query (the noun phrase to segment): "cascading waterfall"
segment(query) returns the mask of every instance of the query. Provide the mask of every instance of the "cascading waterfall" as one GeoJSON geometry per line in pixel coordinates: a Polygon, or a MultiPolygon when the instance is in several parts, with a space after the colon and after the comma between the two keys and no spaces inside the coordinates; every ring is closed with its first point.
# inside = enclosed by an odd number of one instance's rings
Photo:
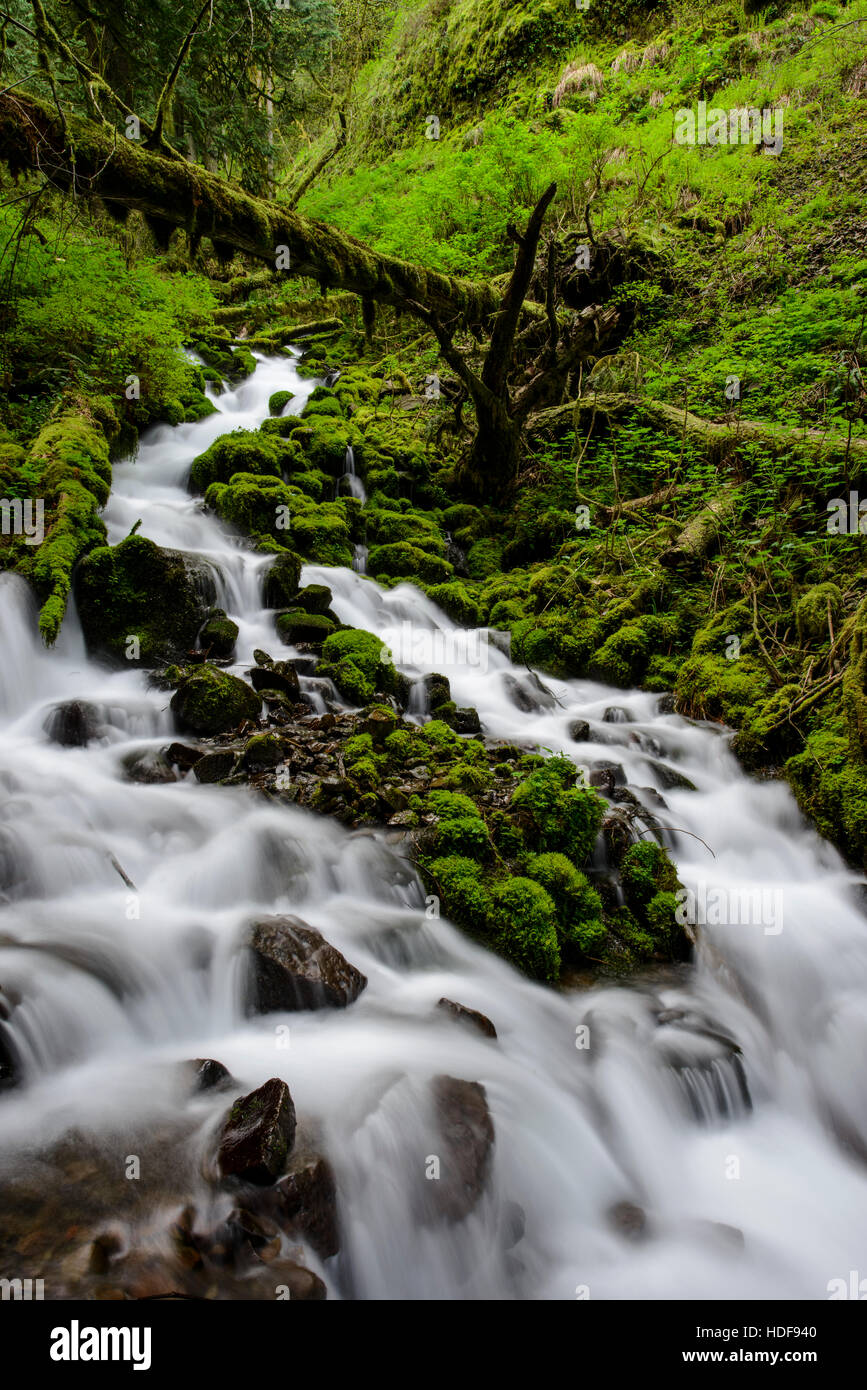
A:
{"type": "MultiPolygon", "coordinates": [[[[427,917],[422,889],[394,834],[359,832],[238,788],[127,781],[128,758],[164,746],[172,732],[168,700],[139,670],[107,672],[86,657],[73,606],[54,652],[39,647],[33,602],[21,579],[0,577],[2,819],[0,829],[0,998],[13,1005],[1,1029],[18,1056],[25,1083],[2,1097],[0,1176],[26,1169],[34,1154],[74,1127],[97,1135],[166,1127],[179,1107],[172,1064],[189,1057],[218,1057],[248,1091],[275,1074],[288,1081],[299,1116],[318,1126],[337,1175],[343,1251],[317,1268],[333,1297],[571,1299],[580,1287],[596,1298],[817,1298],[864,1259],[860,1235],[867,1217],[867,1103],[859,1066],[867,1036],[867,933],[855,876],[802,820],[786,787],[745,778],[720,731],[660,711],[658,696],[546,678],[542,689],[510,662],[501,634],[464,634],[411,584],[384,591],[357,572],[308,566],[303,580],[329,584],[340,619],[379,634],[409,675],[447,674],[457,704],[477,707],[486,735],[568,753],[580,765],[605,752],[667,828],[681,879],[707,909],[693,963],[631,981],[557,992],[532,983],[441,919],[427,917]],[[238,967],[241,928],[255,914],[290,911],[312,923],[368,977],[368,987],[350,1009],[289,1014],[289,1048],[275,1048],[275,1017],[245,1019],[239,1006],[238,967]],[[418,1174],[436,1144],[424,1096],[439,1072],[483,1083],[497,1135],[489,1190],[472,1214],[455,1227],[420,1223],[414,1206],[418,1174]],[[88,742],[61,747],[47,735],[58,706],[74,701],[92,713],[88,742]],[[443,995],[492,1018],[498,1041],[455,1026],[434,1007],[443,995]],[[711,890],[768,907],[739,927],[715,923],[711,890]],[[644,1210],[641,1238],[609,1214],[626,1202],[644,1210]],[[569,725],[586,719],[593,742],[575,744],[569,725]]],[[[112,544],[141,519],[141,534],[207,561],[224,607],[239,626],[237,674],[249,668],[254,648],[279,645],[260,596],[267,559],[253,554],[184,490],[190,461],[224,431],[261,424],[272,391],[290,385],[299,410],[312,387],[284,359],[262,359],[253,378],[219,398],[219,414],[195,424],[151,430],[134,459],[118,466],[105,516],[112,544]]],[[[219,1095],[196,1100],[203,1134],[226,1108],[219,1095]]]]}

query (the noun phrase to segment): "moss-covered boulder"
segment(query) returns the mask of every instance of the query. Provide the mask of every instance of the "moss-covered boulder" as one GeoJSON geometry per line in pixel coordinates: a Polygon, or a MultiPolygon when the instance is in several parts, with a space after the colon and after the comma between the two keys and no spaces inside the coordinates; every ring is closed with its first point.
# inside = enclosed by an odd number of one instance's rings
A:
{"type": "Polygon", "coordinates": [[[377,692],[390,693],[398,689],[398,673],[389,659],[381,639],[361,629],[345,629],[328,636],[323,646],[322,657],[317,673],[331,678],[344,698],[354,704],[363,705],[370,703],[377,692]]]}
{"type": "Polygon", "coordinates": [[[295,608],[286,612],[278,613],[276,620],[276,627],[281,640],[290,645],[301,643],[320,644],[335,631],[335,622],[323,614],[312,613],[300,608],[295,608]]]}
{"type": "Polygon", "coordinates": [[[286,407],[294,397],[294,393],[286,389],[282,389],[272,393],[269,399],[269,412],[272,417],[278,417],[282,415],[286,407]]]}
{"type": "Polygon", "coordinates": [[[303,563],[301,557],[290,551],[284,551],[279,554],[266,572],[263,583],[263,602],[267,608],[282,608],[295,604],[303,563]]]}
{"type": "Polygon", "coordinates": [[[216,609],[211,612],[199,635],[200,646],[212,659],[229,661],[233,658],[239,631],[237,624],[226,616],[224,610],[216,609]]]}
{"type": "Polygon", "coordinates": [[[326,615],[331,606],[333,596],[331,590],[327,585],[317,584],[312,584],[306,586],[296,594],[293,601],[294,606],[311,614],[326,615]]]}
{"type": "Polygon", "coordinates": [[[262,703],[259,694],[243,681],[229,673],[205,664],[186,673],[171,700],[171,707],[181,730],[204,736],[233,730],[244,720],[257,720],[262,703]]]}
{"type": "Polygon", "coordinates": [[[238,430],[220,437],[202,454],[192,462],[190,476],[190,486],[195,492],[204,493],[213,482],[227,483],[236,474],[242,473],[257,476],[261,475],[279,477],[299,462],[301,456],[297,446],[275,434],[266,434],[259,431],[238,430]]]}
{"type": "Polygon", "coordinates": [[[370,548],[368,560],[368,570],[376,577],[390,577],[422,580],[429,584],[445,584],[453,575],[452,566],[439,556],[422,549],[416,544],[404,541],[370,548]]]}
{"type": "Polygon", "coordinates": [[[182,658],[192,649],[216,595],[212,574],[180,552],[161,548],[147,538],[135,535],[113,547],[103,546],[91,551],[77,569],[75,586],[78,610],[89,651],[112,660],[150,667],[182,658]]]}

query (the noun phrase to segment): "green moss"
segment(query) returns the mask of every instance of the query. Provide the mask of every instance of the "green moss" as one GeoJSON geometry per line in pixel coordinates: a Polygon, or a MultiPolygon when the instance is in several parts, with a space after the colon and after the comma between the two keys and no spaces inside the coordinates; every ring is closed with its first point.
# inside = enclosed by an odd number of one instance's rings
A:
{"type": "Polygon", "coordinates": [[[281,416],[285,408],[294,397],[294,393],[286,389],[282,389],[270,394],[268,405],[270,415],[274,417],[281,416]]]}
{"type": "Polygon", "coordinates": [[[838,717],[825,728],[815,731],[808,737],[803,751],[786,761],[785,771],[802,811],[811,818],[820,833],[838,844],[848,859],[862,870],[867,870],[867,769],[860,758],[854,757],[844,721],[838,717]]]}
{"type": "Polygon", "coordinates": [[[479,627],[482,620],[478,602],[469,592],[465,584],[459,581],[453,581],[448,583],[428,586],[426,591],[429,598],[457,623],[469,628],[479,627]]]}
{"type": "Polygon", "coordinates": [[[444,583],[452,576],[452,567],[447,561],[408,542],[371,547],[368,560],[368,570],[376,577],[418,579],[431,584],[444,583]]]}
{"type": "Polygon", "coordinates": [[[443,907],[448,916],[459,925],[473,932],[482,933],[486,931],[492,907],[491,895],[480,879],[478,864],[472,859],[459,856],[448,856],[435,859],[428,867],[427,874],[432,885],[441,896],[443,907]]]}
{"type": "Polygon", "coordinates": [[[607,934],[603,919],[602,903],[598,893],[590,886],[586,878],[565,855],[557,852],[531,856],[525,867],[526,875],[542,885],[554,901],[558,916],[558,936],[562,945],[566,943],[575,944],[583,954],[592,955],[600,950],[607,934]]]}
{"type": "Polygon", "coordinates": [[[227,483],[237,474],[252,476],[270,476],[281,478],[284,472],[300,459],[300,452],[291,442],[259,431],[237,430],[220,437],[202,454],[192,462],[190,476],[190,486],[196,492],[205,493],[211,484],[217,482],[227,483]]]}
{"type": "Polygon", "coordinates": [[[234,729],[244,720],[257,720],[260,712],[261,700],[259,694],[243,681],[228,673],[212,666],[206,665],[194,669],[185,675],[170,702],[181,730],[204,736],[209,736],[234,729]]]}
{"type": "Polygon", "coordinates": [[[562,851],[579,864],[585,862],[592,852],[603,817],[603,802],[596,792],[576,786],[576,771],[574,765],[565,757],[555,756],[528,774],[512,795],[511,812],[530,843],[541,851],[562,851]]]}
{"type": "Polygon", "coordinates": [[[209,616],[199,635],[201,647],[206,650],[213,659],[229,660],[233,657],[239,630],[237,624],[226,616],[220,609],[209,616]]]}
{"type": "Polygon", "coordinates": [[[297,599],[302,567],[301,557],[289,550],[278,555],[266,573],[264,583],[264,601],[266,607],[276,608],[294,605],[297,599]]]}
{"type": "Polygon", "coordinates": [[[317,670],[318,674],[330,677],[342,695],[351,703],[362,705],[370,703],[378,690],[388,693],[397,689],[397,673],[392,663],[387,658],[381,639],[361,629],[345,629],[328,636],[323,646],[322,659],[317,670]]]}
{"type": "Polygon", "coordinates": [[[514,876],[496,883],[491,891],[491,909],[488,926],[497,949],[509,960],[530,975],[541,980],[554,981],[559,977],[561,962],[557,931],[557,917],[555,905],[551,897],[541,885],[530,878],[514,876]]]}
{"type": "Polygon", "coordinates": [[[182,553],[163,549],[143,536],[133,535],[114,547],[95,548],[81,563],[76,573],[76,594],[80,620],[89,649],[115,661],[150,666],[177,659],[193,648],[213,595],[213,582],[205,572],[193,570],[182,553]]]}
{"type": "Polygon", "coordinates": [[[426,811],[438,817],[435,829],[435,847],[439,855],[447,856],[455,855],[480,859],[485,857],[490,849],[490,840],[486,826],[475,803],[468,796],[448,791],[435,791],[428,796],[425,807],[426,811]]]}
{"type": "Polygon", "coordinates": [[[276,623],[277,632],[285,643],[292,645],[300,643],[320,644],[335,630],[335,623],[325,615],[309,613],[303,609],[297,608],[277,615],[276,623]]]}
{"type": "Polygon", "coordinates": [[[838,586],[830,581],[813,586],[801,595],[795,605],[795,618],[799,638],[803,643],[821,641],[830,638],[830,629],[836,625],[842,608],[842,595],[838,586]]]}

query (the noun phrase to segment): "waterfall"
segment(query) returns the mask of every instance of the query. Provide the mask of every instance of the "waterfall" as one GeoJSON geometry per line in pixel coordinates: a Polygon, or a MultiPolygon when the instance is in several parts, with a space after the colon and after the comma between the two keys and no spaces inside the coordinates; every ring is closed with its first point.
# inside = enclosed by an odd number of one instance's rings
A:
{"type": "MultiPolygon", "coordinates": [[[[867,927],[857,899],[858,879],[802,819],[786,786],[745,777],[720,731],[661,711],[657,695],[545,677],[552,695],[530,711],[515,704],[515,682],[527,680],[499,634],[466,634],[410,583],[383,590],[360,571],[307,566],[302,581],[328,584],[339,619],[381,635],[413,679],[438,671],[449,678],[454,701],[478,709],[486,735],[591,761],[601,753],[621,766],[628,786],[661,796],[679,875],[705,917],[692,963],[555,991],[532,982],[425,908],[424,892],[402,849],[386,833],[359,832],[239,787],[129,781],[128,758],[164,746],[173,733],[167,698],[140,670],[109,672],[85,656],[73,606],[57,650],[46,654],[35,635],[33,602],[20,579],[0,578],[0,787],[0,999],[13,1004],[0,1030],[19,1057],[24,1083],[1,1097],[0,1166],[28,1172],[35,1153],[75,1127],[96,1136],[170,1127],[178,1105],[174,1065],[185,1058],[218,1058],[248,1091],[275,1075],[288,1081],[300,1120],[317,1128],[336,1174],[343,1241],[341,1255],[314,1265],[335,1298],[571,1299],[585,1285],[594,1299],[825,1298],[828,1281],[863,1266],[867,1172],[853,1154],[867,1150],[867,1099],[860,1066],[867,1035],[867,927]],[[252,914],[297,912],[368,976],[368,988],[350,1008],[289,1015],[289,1047],[275,1048],[275,1017],[245,1018],[238,999],[239,936],[252,914]],[[497,1136],[488,1192],[470,1216],[454,1226],[420,1223],[414,1207],[418,1166],[436,1151],[425,1096],[438,1073],[483,1083],[497,1136]],[[89,736],[71,747],[51,741],[52,713],[69,700],[81,703],[89,736]],[[496,1042],[443,1018],[441,996],[486,1013],[498,1029],[496,1042]],[[719,893],[746,906],[740,925],[723,925],[710,908],[719,893]],[[624,1203],[646,1213],[642,1240],[629,1238],[624,1203]],[[569,728],[586,720],[590,740],[576,745],[569,728]]],[[[221,603],[240,628],[234,672],[243,676],[257,647],[279,653],[279,642],[259,596],[266,563],[186,493],[190,461],[227,429],[259,426],[288,370],[285,358],[261,359],[253,377],[218,397],[219,413],[197,423],[150,430],[133,459],[117,464],[105,519],[113,544],[141,517],[141,535],[205,559],[217,577],[221,603]]],[[[208,1093],[195,1101],[203,1134],[220,1120],[226,1099],[208,1093]]],[[[296,412],[314,385],[289,371],[296,412]]],[[[351,447],[344,463],[352,494],[364,498],[351,447]]]]}

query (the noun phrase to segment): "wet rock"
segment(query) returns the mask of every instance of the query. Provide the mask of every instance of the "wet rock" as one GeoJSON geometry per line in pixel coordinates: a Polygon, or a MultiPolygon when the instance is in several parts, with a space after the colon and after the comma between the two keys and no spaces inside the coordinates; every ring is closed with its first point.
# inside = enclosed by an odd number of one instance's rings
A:
{"type": "Polygon", "coordinates": [[[148,749],[141,752],[131,754],[124,758],[123,765],[127,779],[133,782],[144,784],[162,784],[177,781],[176,775],[163,753],[153,749],[148,749]]]}
{"type": "Polygon", "coordinates": [[[198,782],[206,784],[213,784],[224,780],[232,774],[236,761],[236,753],[231,750],[218,750],[203,756],[197,761],[194,767],[194,774],[198,782]]]}
{"type": "Polygon", "coordinates": [[[218,1149],[218,1168],[223,1177],[236,1177],[257,1185],[266,1185],[276,1182],[284,1170],[294,1142],[296,1126],[295,1108],[287,1085],[282,1079],[272,1078],[255,1091],[238,1099],[232,1107],[223,1126],[218,1149]]]}
{"type": "Polygon", "coordinates": [[[397,716],[381,707],[374,709],[364,717],[362,724],[363,731],[371,735],[374,743],[380,743],[393,731],[397,723],[397,716]]]}
{"type": "MultiPolygon", "coordinates": [[[[10,1089],[19,1083],[21,1076],[21,1067],[19,1051],[8,1029],[0,1021],[0,1091],[10,1089]]],[[[0,1019],[5,1019],[8,1015],[7,1006],[0,995],[0,1019]]]]}
{"type": "Polygon", "coordinates": [[[615,724],[634,723],[633,717],[628,710],[622,707],[612,706],[605,709],[602,717],[603,723],[615,724]]]}
{"type": "Polygon", "coordinates": [[[634,812],[624,806],[612,807],[604,816],[601,831],[609,860],[612,864],[619,864],[627,850],[636,838],[634,823],[634,812]]]}
{"type": "Polygon", "coordinates": [[[106,1231],[99,1234],[92,1242],[88,1264],[89,1272],[100,1276],[106,1274],[112,1261],[118,1257],[123,1249],[123,1239],[118,1231],[106,1231]]]}
{"type": "Polygon", "coordinates": [[[296,702],[300,700],[301,690],[297,671],[293,665],[282,661],[277,663],[272,662],[270,666],[258,666],[251,668],[247,674],[253,688],[258,692],[266,690],[276,690],[286,694],[291,701],[296,702]]]}
{"type": "Polygon", "coordinates": [[[441,706],[451,702],[450,682],[447,677],[438,673],[430,673],[422,678],[422,684],[426,693],[429,710],[434,711],[441,706]]]}
{"type": "Polygon", "coordinates": [[[638,1205],[629,1201],[621,1201],[609,1208],[607,1215],[611,1226],[620,1234],[631,1241],[639,1241],[645,1238],[648,1233],[646,1212],[638,1205]]]}
{"type": "Polygon", "coordinates": [[[669,714],[675,712],[675,697],[673,693],[668,692],[660,696],[657,705],[657,712],[660,714],[669,714]]]}
{"type": "Polygon", "coordinates": [[[271,733],[259,733],[248,739],[243,751],[241,761],[244,770],[250,772],[276,768],[282,764],[291,752],[292,746],[286,739],[271,733]]]}
{"type": "Polygon", "coordinates": [[[468,735],[476,735],[481,733],[481,722],[477,710],[472,707],[456,708],[450,715],[447,721],[456,733],[468,735]]]}
{"type": "Polygon", "coordinates": [[[438,1002],[437,1007],[445,1012],[449,1013],[454,1019],[470,1025],[479,1031],[485,1036],[493,1039],[497,1039],[497,1032],[491,1020],[482,1013],[443,997],[438,1002]]]}
{"type": "Polygon", "coordinates": [[[171,700],[171,707],[181,728],[200,735],[210,735],[233,730],[245,719],[257,720],[260,712],[261,702],[255,690],[237,677],[212,666],[204,666],[186,675],[171,700]]]}
{"type": "Polygon", "coordinates": [[[521,711],[531,713],[554,707],[556,703],[554,696],[542,683],[535,672],[530,672],[526,677],[519,679],[508,673],[503,678],[504,687],[513,704],[521,711]]]}
{"type": "Polygon", "coordinates": [[[480,1199],[488,1180],[495,1135],[484,1088],[481,1084],[443,1075],[433,1078],[434,1103],[441,1147],[441,1175],[439,1180],[427,1183],[439,1216],[451,1223],[458,1222],[471,1213],[480,1199]]]}
{"type": "Polygon", "coordinates": [[[274,1296],[278,1298],[288,1298],[294,1301],[323,1301],[327,1299],[327,1288],[323,1281],[310,1270],[291,1261],[274,1261],[268,1268],[268,1273],[274,1284],[274,1296]]]}
{"type": "Polygon", "coordinates": [[[247,990],[247,1013],[253,1013],[346,1007],[355,1000],[366,986],[366,977],[346,960],[319,932],[298,918],[291,916],[274,916],[261,919],[252,926],[248,943],[252,958],[247,990]]]}
{"type": "Polygon", "coordinates": [[[213,1090],[222,1090],[231,1088],[237,1084],[235,1079],[223,1064],[212,1059],[203,1059],[199,1058],[188,1062],[184,1064],[190,1076],[192,1093],[201,1093],[213,1090]]]}
{"type": "Polygon", "coordinates": [[[500,1215],[499,1233],[499,1242],[502,1250],[512,1250],[524,1236],[526,1228],[526,1213],[519,1203],[509,1200],[503,1204],[500,1215]]]}
{"type": "Polygon", "coordinates": [[[175,767],[183,774],[189,771],[203,756],[201,750],[183,744],[179,742],[173,742],[163,750],[163,756],[170,767],[175,767]]]}
{"type": "Polygon", "coordinates": [[[664,789],[680,789],[696,791],[697,789],[694,783],[683,774],[655,759],[648,759],[648,765],[653,771],[664,789]]]}
{"type": "Polygon", "coordinates": [[[275,1186],[274,1195],[279,1205],[280,1223],[299,1238],[306,1240],[315,1252],[324,1259],[336,1254],[340,1247],[337,1217],[337,1194],[333,1170],[325,1158],[318,1154],[308,1152],[291,1156],[286,1173],[275,1186]]]}
{"type": "Polygon", "coordinates": [[[590,737],[590,726],[588,720],[573,720],[569,723],[567,732],[570,738],[574,741],[579,743],[588,741],[590,737]]]}
{"type": "Polygon", "coordinates": [[[619,764],[613,762],[596,760],[591,765],[588,780],[591,786],[599,788],[604,792],[609,792],[616,786],[626,786],[626,777],[623,767],[619,764]]]}
{"type": "Polygon", "coordinates": [[[258,666],[269,667],[274,665],[273,659],[268,653],[261,649],[255,648],[253,654],[254,660],[258,666]]]}
{"type": "Polygon", "coordinates": [[[65,747],[83,747],[98,736],[101,722],[99,712],[93,705],[77,700],[57,705],[49,714],[44,724],[45,731],[51,741],[65,747]]]}

